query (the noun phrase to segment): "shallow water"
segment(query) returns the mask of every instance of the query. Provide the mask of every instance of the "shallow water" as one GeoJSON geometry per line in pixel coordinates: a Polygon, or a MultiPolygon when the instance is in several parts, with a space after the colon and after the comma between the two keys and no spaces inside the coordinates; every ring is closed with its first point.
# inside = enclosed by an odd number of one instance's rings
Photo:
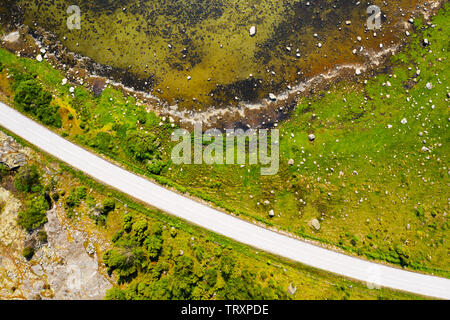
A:
{"type": "Polygon", "coordinates": [[[206,110],[212,106],[224,108],[244,102],[253,103],[268,97],[269,93],[278,93],[308,77],[324,72],[336,65],[354,63],[365,63],[369,57],[351,52],[363,46],[366,52],[371,50],[378,51],[381,43],[385,47],[401,42],[405,36],[402,27],[412,11],[420,1],[412,0],[387,1],[329,0],[312,1],[298,0],[167,0],[163,1],[135,0],[97,0],[93,1],[57,0],[28,1],[19,0],[14,2],[21,7],[25,23],[32,27],[39,26],[54,33],[70,50],[89,57],[102,64],[128,71],[134,76],[124,75],[122,80],[160,98],[171,105],[177,104],[179,109],[206,110]],[[382,30],[376,31],[376,36],[365,28],[368,15],[366,11],[369,4],[378,5],[383,11],[382,30]],[[82,9],[81,30],[68,30],[66,23],[68,15],[66,11],[69,6],[76,4],[82,9]],[[256,26],[258,34],[251,38],[249,31],[252,26],[256,26]]]}

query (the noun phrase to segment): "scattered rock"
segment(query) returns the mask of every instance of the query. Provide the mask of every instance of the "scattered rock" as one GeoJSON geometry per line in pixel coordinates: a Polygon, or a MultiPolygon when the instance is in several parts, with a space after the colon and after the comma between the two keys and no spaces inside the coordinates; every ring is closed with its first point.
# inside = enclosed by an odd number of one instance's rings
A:
{"type": "Polygon", "coordinates": [[[250,36],[253,37],[257,34],[257,30],[256,26],[252,26],[250,29],[250,36]]]}
{"type": "Polygon", "coordinates": [[[311,226],[317,231],[318,231],[322,228],[321,227],[320,223],[318,219],[314,219],[310,221],[311,226]]]}
{"type": "Polygon", "coordinates": [[[309,141],[313,142],[314,140],[315,142],[316,136],[314,134],[310,134],[308,137],[309,141]]]}
{"type": "Polygon", "coordinates": [[[275,215],[274,210],[270,210],[269,213],[269,217],[273,218],[275,215]]]}

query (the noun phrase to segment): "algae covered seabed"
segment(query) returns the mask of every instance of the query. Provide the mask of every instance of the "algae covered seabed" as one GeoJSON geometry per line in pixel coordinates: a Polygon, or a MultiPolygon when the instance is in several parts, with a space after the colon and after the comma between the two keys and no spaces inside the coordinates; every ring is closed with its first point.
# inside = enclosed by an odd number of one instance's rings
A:
{"type": "Polygon", "coordinates": [[[174,0],[162,1],[136,0],[118,1],[106,0],[89,1],[59,0],[25,1],[7,1],[19,20],[34,29],[41,27],[54,34],[70,50],[121,71],[121,81],[157,97],[180,110],[200,112],[213,108],[228,108],[245,103],[255,104],[268,97],[270,93],[278,94],[310,77],[330,70],[339,65],[366,64],[376,52],[402,42],[405,35],[403,28],[411,13],[420,1],[409,0],[393,1],[352,1],[256,0],[174,0]],[[382,30],[375,33],[366,30],[367,8],[374,3],[382,9],[382,30]],[[78,5],[81,9],[81,30],[69,30],[66,23],[69,16],[66,9],[71,5],[78,5]],[[249,31],[252,26],[256,26],[257,34],[251,38],[249,31]]]}

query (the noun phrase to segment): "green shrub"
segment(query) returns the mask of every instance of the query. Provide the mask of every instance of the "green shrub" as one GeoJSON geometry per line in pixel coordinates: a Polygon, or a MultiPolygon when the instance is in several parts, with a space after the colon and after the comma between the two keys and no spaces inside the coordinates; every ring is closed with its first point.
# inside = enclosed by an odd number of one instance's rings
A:
{"type": "Polygon", "coordinates": [[[86,204],[87,204],[89,208],[95,208],[97,203],[96,202],[95,198],[93,196],[89,195],[86,198],[86,204]]]}
{"type": "Polygon", "coordinates": [[[133,224],[132,222],[133,216],[130,214],[128,214],[123,217],[123,228],[126,232],[130,232],[132,228],[133,224]]]}
{"type": "Polygon", "coordinates": [[[125,142],[125,146],[126,150],[132,158],[140,162],[147,160],[152,159],[159,146],[159,142],[157,140],[155,135],[151,134],[147,134],[140,132],[133,132],[128,135],[125,142]]]}
{"type": "Polygon", "coordinates": [[[138,220],[133,224],[132,231],[134,235],[134,239],[139,243],[142,244],[145,239],[147,235],[147,232],[148,224],[146,220],[138,220]]]}
{"type": "Polygon", "coordinates": [[[22,110],[35,116],[46,125],[48,125],[60,128],[62,125],[61,117],[58,112],[60,108],[57,106],[51,106],[52,96],[48,91],[44,90],[35,78],[16,82],[14,98],[16,105],[22,110]]]}
{"type": "Polygon", "coordinates": [[[145,124],[147,121],[147,113],[143,110],[138,110],[136,113],[137,119],[140,124],[145,124]]]}
{"type": "Polygon", "coordinates": [[[146,239],[144,243],[148,252],[150,259],[155,260],[158,258],[161,252],[163,242],[161,238],[157,236],[151,236],[146,239]]]}
{"type": "Polygon", "coordinates": [[[40,175],[38,169],[35,165],[26,165],[21,167],[15,177],[14,182],[15,187],[18,191],[23,192],[37,192],[43,188],[40,184],[40,175]]]}
{"type": "Polygon", "coordinates": [[[218,278],[217,271],[217,270],[213,268],[206,270],[205,275],[205,280],[207,284],[209,287],[213,287],[216,285],[217,281],[217,276],[218,278]]]}
{"type": "Polygon", "coordinates": [[[86,199],[87,193],[87,188],[83,186],[81,187],[75,188],[71,193],[66,199],[66,205],[68,208],[72,208],[76,207],[80,205],[81,201],[86,199]]]}
{"type": "Polygon", "coordinates": [[[151,173],[156,175],[160,175],[166,164],[166,163],[159,158],[159,155],[155,155],[150,159],[149,159],[147,164],[146,165],[146,169],[151,173]]]}
{"type": "Polygon", "coordinates": [[[39,195],[26,202],[26,209],[18,213],[18,224],[24,228],[25,230],[30,231],[42,225],[47,222],[46,211],[49,210],[49,205],[47,201],[43,195],[39,195]]]}
{"type": "Polygon", "coordinates": [[[109,151],[111,143],[112,138],[110,134],[106,132],[99,132],[93,140],[91,144],[91,146],[103,152],[105,152],[109,151]]]}
{"type": "Polygon", "coordinates": [[[42,230],[40,231],[39,231],[37,236],[39,241],[44,242],[42,243],[46,243],[48,238],[48,236],[46,232],[42,230]]]}
{"type": "Polygon", "coordinates": [[[103,258],[109,272],[114,272],[119,278],[119,283],[128,283],[125,289],[113,288],[108,291],[106,299],[113,300],[184,299],[211,299],[213,294],[220,299],[289,299],[285,289],[280,287],[273,278],[274,274],[260,276],[263,282],[267,280],[267,285],[262,283],[256,272],[250,271],[246,265],[238,264],[236,257],[231,249],[216,247],[213,254],[200,244],[191,246],[195,259],[187,252],[182,255],[178,255],[180,247],[175,247],[171,244],[165,244],[163,237],[163,229],[160,223],[155,223],[150,226],[146,220],[140,219],[133,222],[132,214],[126,214],[123,219],[123,229],[114,235],[113,240],[115,248],[105,253],[103,258]]]}
{"type": "Polygon", "coordinates": [[[137,269],[136,265],[138,261],[132,249],[126,248],[128,249],[122,249],[119,251],[114,249],[107,252],[103,255],[104,262],[108,269],[108,272],[115,272],[119,277],[119,282],[121,282],[131,278],[137,273],[137,269]]]}
{"type": "Polygon", "coordinates": [[[406,246],[402,245],[397,245],[394,249],[398,256],[399,261],[400,259],[400,264],[404,267],[405,267],[411,264],[410,254],[409,250],[406,246]]]}
{"type": "Polygon", "coordinates": [[[15,68],[10,68],[10,71],[12,75],[14,82],[12,86],[13,90],[17,90],[18,86],[23,82],[30,80],[34,80],[36,79],[36,75],[25,72],[15,68]]]}
{"type": "Polygon", "coordinates": [[[126,300],[126,296],[124,291],[119,288],[115,287],[113,287],[107,291],[105,298],[107,300],[126,300]]]}
{"type": "Polygon", "coordinates": [[[102,212],[105,216],[106,215],[115,209],[115,199],[110,197],[109,197],[105,199],[102,206],[102,212]]]}

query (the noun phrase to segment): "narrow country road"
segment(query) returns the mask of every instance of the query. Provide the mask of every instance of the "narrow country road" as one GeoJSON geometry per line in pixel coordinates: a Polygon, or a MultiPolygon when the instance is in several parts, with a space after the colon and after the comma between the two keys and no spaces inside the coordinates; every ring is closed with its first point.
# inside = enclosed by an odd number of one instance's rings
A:
{"type": "Polygon", "coordinates": [[[386,287],[437,298],[450,299],[450,279],[443,278],[411,272],[371,262],[339,253],[271,231],[214,209],[157,185],[152,182],[125,170],[68,141],[4,104],[0,102],[0,125],[51,155],[57,158],[97,180],[122,192],[182,219],[247,245],[323,270],[354,279],[375,284],[386,287]]]}

